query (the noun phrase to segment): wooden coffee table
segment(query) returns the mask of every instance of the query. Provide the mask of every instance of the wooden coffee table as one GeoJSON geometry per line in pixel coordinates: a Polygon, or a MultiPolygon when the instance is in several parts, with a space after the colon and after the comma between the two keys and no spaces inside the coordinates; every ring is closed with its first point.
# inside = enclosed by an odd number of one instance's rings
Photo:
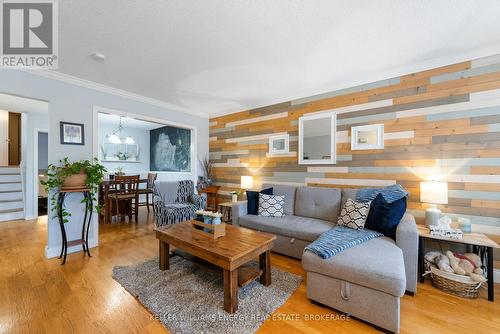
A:
{"type": "Polygon", "coordinates": [[[224,309],[229,313],[235,313],[238,308],[238,280],[239,268],[241,271],[240,275],[245,275],[244,281],[248,282],[259,277],[261,284],[268,287],[271,283],[271,266],[270,251],[276,238],[273,235],[235,226],[226,225],[226,235],[217,239],[211,238],[193,230],[191,222],[187,221],[176,224],[162,227],[156,229],[156,236],[159,241],[159,270],[169,270],[169,262],[170,244],[196,257],[204,260],[223,269],[224,298],[224,309]],[[248,270],[244,269],[244,265],[259,256],[259,270],[255,271],[255,275],[251,277],[248,270]]]}

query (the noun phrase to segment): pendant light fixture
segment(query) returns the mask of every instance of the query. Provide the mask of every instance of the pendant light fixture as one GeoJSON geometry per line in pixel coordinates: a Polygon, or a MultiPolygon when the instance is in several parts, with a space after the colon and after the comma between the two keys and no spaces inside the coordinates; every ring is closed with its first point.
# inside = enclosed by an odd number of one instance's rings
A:
{"type": "Polygon", "coordinates": [[[122,124],[122,116],[120,116],[119,123],[118,127],[117,128],[112,134],[107,136],[107,138],[110,143],[117,144],[123,144],[121,143],[128,144],[135,144],[135,140],[130,136],[122,140],[119,135],[122,131],[124,128],[122,124]]]}

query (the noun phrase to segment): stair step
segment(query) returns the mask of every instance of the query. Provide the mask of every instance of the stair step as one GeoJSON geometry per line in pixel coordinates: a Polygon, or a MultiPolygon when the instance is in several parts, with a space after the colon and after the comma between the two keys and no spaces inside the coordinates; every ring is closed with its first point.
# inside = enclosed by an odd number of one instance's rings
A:
{"type": "Polygon", "coordinates": [[[11,183],[13,182],[5,183],[0,182],[0,192],[7,192],[18,191],[22,191],[22,186],[21,182],[19,182],[11,183]]]}
{"type": "Polygon", "coordinates": [[[24,212],[22,209],[18,211],[12,211],[6,212],[0,211],[0,222],[2,221],[6,221],[15,220],[24,219],[24,212]]]}
{"type": "Polygon", "coordinates": [[[24,207],[22,199],[20,200],[16,200],[0,201],[0,211],[8,210],[23,209],[24,207]]]}
{"type": "Polygon", "coordinates": [[[0,191],[0,200],[10,200],[21,199],[22,201],[23,195],[21,191],[4,191],[6,192],[0,191]]]}
{"type": "Polygon", "coordinates": [[[11,182],[21,182],[21,175],[19,174],[0,174],[0,183],[11,182]]]}
{"type": "Polygon", "coordinates": [[[17,212],[21,212],[23,211],[22,207],[21,209],[19,208],[15,208],[17,209],[10,209],[0,210],[0,214],[9,213],[17,212]]]}
{"type": "Polygon", "coordinates": [[[18,167],[0,167],[0,175],[5,174],[20,174],[20,168],[18,167]]]}

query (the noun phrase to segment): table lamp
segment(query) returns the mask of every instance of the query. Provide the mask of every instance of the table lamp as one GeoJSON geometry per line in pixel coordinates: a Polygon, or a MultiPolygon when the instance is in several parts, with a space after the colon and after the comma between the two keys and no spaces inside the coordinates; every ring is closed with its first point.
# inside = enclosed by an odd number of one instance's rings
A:
{"type": "Polygon", "coordinates": [[[240,185],[241,189],[245,190],[249,190],[249,189],[253,188],[253,176],[241,176],[241,183],[240,185]]]}
{"type": "Polygon", "coordinates": [[[422,202],[431,204],[429,208],[427,208],[425,216],[426,218],[426,226],[437,225],[441,214],[441,211],[437,208],[437,204],[448,204],[448,191],[447,182],[435,181],[420,182],[420,201],[422,202]]]}

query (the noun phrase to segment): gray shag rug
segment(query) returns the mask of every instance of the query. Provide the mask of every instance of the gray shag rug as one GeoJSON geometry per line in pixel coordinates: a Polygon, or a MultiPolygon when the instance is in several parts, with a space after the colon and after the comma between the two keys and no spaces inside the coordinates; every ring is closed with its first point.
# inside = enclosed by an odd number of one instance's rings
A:
{"type": "Polygon", "coordinates": [[[170,260],[170,269],[166,271],[159,271],[158,257],[145,262],[130,266],[114,266],[113,271],[113,278],[140,301],[171,333],[254,333],[269,316],[287,300],[300,284],[302,277],[294,274],[288,273],[272,267],[272,284],[266,287],[255,281],[238,290],[238,311],[233,314],[226,313],[223,308],[223,284],[221,272],[216,271],[196,262],[191,261],[179,256],[172,256],[170,260]]]}

